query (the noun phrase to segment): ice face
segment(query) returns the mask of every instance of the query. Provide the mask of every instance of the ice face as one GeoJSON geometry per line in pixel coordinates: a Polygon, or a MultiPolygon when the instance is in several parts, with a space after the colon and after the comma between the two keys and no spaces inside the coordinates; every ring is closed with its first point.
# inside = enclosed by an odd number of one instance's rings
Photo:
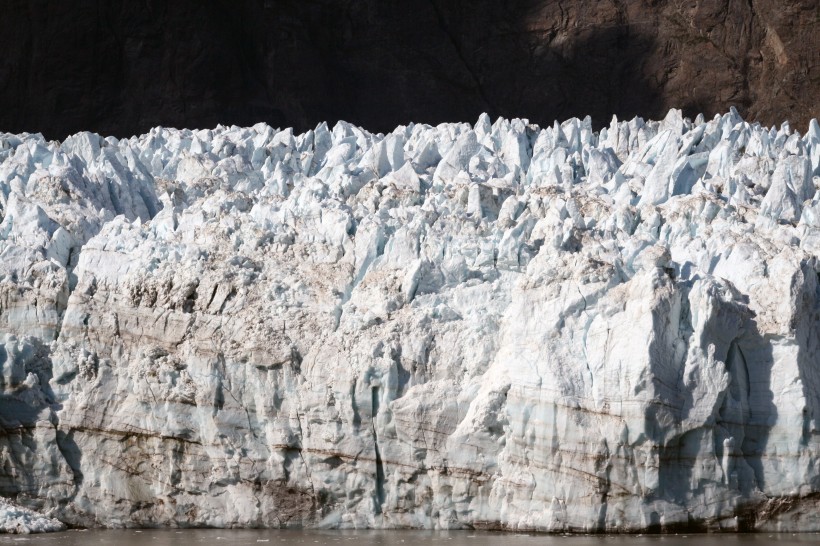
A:
{"type": "Polygon", "coordinates": [[[392,527],[626,531],[660,528],[819,529],[820,413],[818,253],[820,246],[820,126],[813,121],[806,135],[748,124],[734,112],[693,123],[674,110],[661,122],[616,121],[597,134],[587,118],[541,128],[522,120],[400,127],[384,136],[342,122],[297,135],[263,125],[192,131],[157,128],[143,136],[118,140],[83,132],[57,144],[36,135],[0,135],[0,417],[3,427],[0,493],[71,524],[94,525],[392,527]]]}

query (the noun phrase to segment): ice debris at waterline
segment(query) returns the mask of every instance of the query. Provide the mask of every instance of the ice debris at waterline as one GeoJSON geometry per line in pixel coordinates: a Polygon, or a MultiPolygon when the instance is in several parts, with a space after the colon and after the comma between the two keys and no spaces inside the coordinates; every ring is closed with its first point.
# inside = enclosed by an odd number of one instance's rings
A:
{"type": "Polygon", "coordinates": [[[65,525],[59,521],[42,515],[32,510],[17,506],[0,496],[0,532],[22,534],[61,531],[66,529],[65,525]]]}
{"type": "Polygon", "coordinates": [[[616,121],[597,134],[585,118],[542,129],[523,120],[401,127],[384,136],[343,123],[297,135],[262,125],[194,131],[157,128],[143,136],[120,140],[82,132],[57,144],[36,135],[0,136],[0,361],[2,368],[0,493],[21,505],[80,526],[261,526],[473,528],[597,531],[700,529],[820,530],[820,345],[818,277],[820,244],[820,127],[815,120],[806,135],[745,123],[736,112],[692,123],[673,110],[663,121],[616,121]]]}

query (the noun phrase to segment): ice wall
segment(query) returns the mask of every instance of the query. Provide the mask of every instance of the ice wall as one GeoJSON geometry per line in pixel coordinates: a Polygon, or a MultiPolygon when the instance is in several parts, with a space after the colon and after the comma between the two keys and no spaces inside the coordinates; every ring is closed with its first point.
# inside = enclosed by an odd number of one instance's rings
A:
{"type": "Polygon", "coordinates": [[[813,120],[807,135],[745,123],[735,112],[691,123],[674,110],[662,121],[616,121],[597,134],[587,118],[541,128],[522,120],[402,127],[385,136],[342,123],[298,135],[263,125],[194,131],[157,128],[146,135],[120,140],[83,132],[58,143],[33,135],[0,134],[0,494],[72,525],[270,526],[472,528],[605,531],[653,529],[820,529],[820,394],[818,258],[820,247],[820,126],[813,120]]]}

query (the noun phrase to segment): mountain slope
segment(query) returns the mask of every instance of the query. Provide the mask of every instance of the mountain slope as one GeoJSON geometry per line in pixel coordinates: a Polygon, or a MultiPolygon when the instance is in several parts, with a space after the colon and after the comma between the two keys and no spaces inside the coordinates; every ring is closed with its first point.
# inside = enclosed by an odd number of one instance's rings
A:
{"type": "Polygon", "coordinates": [[[322,121],[344,119],[372,130],[387,132],[410,121],[431,123],[475,119],[481,113],[526,118],[546,126],[556,119],[591,115],[596,128],[608,123],[611,116],[661,118],[669,108],[681,108],[690,118],[700,112],[710,116],[734,106],[749,120],[776,126],[788,118],[801,132],[820,111],[820,6],[815,0],[695,0],[691,2],[514,0],[510,2],[428,0],[410,3],[326,0],[311,2],[277,0],[47,3],[8,0],[0,24],[0,105],[0,129],[41,133],[56,139],[85,129],[122,137],[142,133],[154,126],[213,128],[217,123],[247,125],[263,122],[304,132],[322,121]]]}

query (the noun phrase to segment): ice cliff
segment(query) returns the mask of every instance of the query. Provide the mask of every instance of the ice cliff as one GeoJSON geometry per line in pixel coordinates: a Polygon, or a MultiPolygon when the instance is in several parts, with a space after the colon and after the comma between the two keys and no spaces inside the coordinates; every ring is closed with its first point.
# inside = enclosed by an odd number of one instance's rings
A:
{"type": "Polygon", "coordinates": [[[595,133],[588,118],[541,128],[522,120],[400,127],[385,136],[342,123],[298,135],[264,125],[192,131],[157,128],[142,136],[120,140],[84,133],[51,143],[36,135],[0,134],[0,494],[66,524],[88,526],[274,526],[474,528],[605,531],[696,529],[820,530],[820,262],[820,126],[813,120],[806,135],[747,123],[734,112],[693,123],[674,110],[662,121],[616,121],[595,133]]]}

